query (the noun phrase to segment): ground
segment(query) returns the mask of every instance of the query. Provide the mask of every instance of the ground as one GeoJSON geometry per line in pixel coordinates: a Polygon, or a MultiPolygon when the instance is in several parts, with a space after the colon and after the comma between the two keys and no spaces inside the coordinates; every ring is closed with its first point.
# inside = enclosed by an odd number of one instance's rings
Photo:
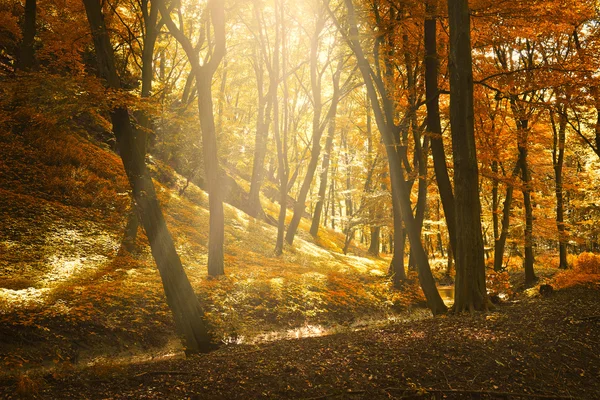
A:
{"type": "MultiPolygon", "coordinates": [[[[156,160],[149,159],[159,198],[183,264],[221,347],[213,353],[186,358],[163,294],[162,284],[141,229],[135,253],[123,252],[119,245],[131,202],[119,157],[80,136],[61,133],[25,132],[20,136],[0,132],[0,283],[0,398],[218,398],[409,398],[433,393],[448,398],[472,395],[464,391],[507,392],[529,396],[546,394],[576,399],[599,399],[600,257],[591,254],[577,257],[574,270],[557,273],[555,255],[539,255],[535,269],[540,279],[535,288],[522,288],[522,273],[488,274],[488,287],[504,301],[491,313],[433,318],[425,306],[414,273],[401,290],[393,289],[387,273],[389,257],[369,257],[357,239],[347,255],[342,253],[344,234],[323,228],[316,239],[307,234],[310,221],[303,219],[294,246],[286,246],[283,257],[274,256],[275,228],[226,205],[226,276],[214,279],[206,275],[207,194],[192,184],[183,194],[178,193],[184,179],[156,160]],[[538,295],[539,284],[550,283],[558,290],[546,298],[538,295]]],[[[277,216],[279,206],[263,198],[266,212],[277,216]]],[[[511,269],[520,270],[519,259],[510,259],[511,269]]],[[[444,267],[441,258],[431,265],[444,267]]],[[[442,279],[444,270],[433,271],[442,279]]]]}
{"type": "Polygon", "coordinates": [[[501,305],[493,312],[425,319],[339,333],[322,337],[275,341],[258,345],[227,345],[212,353],[186,358],[180,354],[159,361],[70,368],[3,381],[3,394],[12,399],[28,393],[40,399],[68,398],[113,399],[135,398],[146,399],[165,399],[302,398],[309,399],[332,398],[370,399],[425,398],[473,398],[472,393],[484,393],[480,398],[542,398],[597,399],[600,395],[600,359],[598,351],[600,344],[600,283],[576,286],[556,291],[550,296],[521,297],[518,301],[501,305]]]}

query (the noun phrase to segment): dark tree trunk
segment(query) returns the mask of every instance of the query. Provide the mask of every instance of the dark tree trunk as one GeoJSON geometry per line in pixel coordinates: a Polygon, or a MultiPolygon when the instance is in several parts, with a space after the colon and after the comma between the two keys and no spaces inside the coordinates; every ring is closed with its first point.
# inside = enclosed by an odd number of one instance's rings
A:
{"type": "Polygon", "coordinates": [[[503,269],[503,258],[505,246],[509,231],[510,217],[510,213],[513,196],[514,186],[513,182],[519,172],[521,160],[519,156],[514,169],[511,175],[511,182],[507,182],[507,186],[502,213],[502,227],[498,238],[495,242],[494,251],[494,271],[498,272],[503,269]]]}
{"type": "Polygon", "coordinates": [[[378,257],[380,252],[380,235],[381,229],[380,225],[375,227],[371,227],[370,230],[370,245],[368,249],[368,253],[373,256],[378,257]]]}
{"type": "Polygon", "coordinates": [[[521,160],[521,176],[523,183],[523,188],[522,192],[524,200],[525,214],[525,243],[524,247],[525,253],[524,263],[525,277],[525,284],[528,286],[532,285],[536,280],[534,269],[533,240],[533,213],[531,201],[531,179],[528,164],[527,134],[526,130],[527,126],[521,126],[524,137],[519,142],[518,148],[521,160]]]}
{"type": "MultiPolygon", "coordinates": [[[[150,97],[152,89],[153,77],[153,61],[154,49],[160,28],[157,24],[158,14],[158,7],[155,6],[148,10],[148,0],[143,0],[141,4],[145,30],[145,34],[143,38],[142,63],[142,78],[141,97],[146,98],[150,97]]],[[[134,113],[138,125],[135,130],[135,144],[138,152],[145,156],[147,151],[148,130],[152,129],[150,119],[146,113],[142,111],[137,111],[134,113]]],[[[133,210],[129,215],[124,237],[123,242],[124,249],[131,253],[135,250],[135,246],[139,223],[135,206],[135,201],[132,205],[133,210]]]]}
{"type": "Polygon", "coordinates": [[[135,252],[136,248],[137,233],[139,225],[139,221],[135,207],[135,199],[132,202],[132,208],[128,216],[127,223],[125,229],[124,236],[120,247],[128,253],[132,253],[135,252]]]}
{"type": "Polygon", "coordinates": [[[559,269],[568,269],[567,256],[567,240],[564,219],[563,177],[562,173],[564,161],[564,153],[566,137],[566,130],[567,120],[562,109],[557,128],[553,113],[551,113],[551,119],[553,131],[554,144],[553,149],[553,163],[555,175],[556,212],[556,220],[559,237],[559,269]]]}
{"type": "Polygon", "coordinates": [[[494,175],[492,179],[492,216],[494,244],[498,241],[499,237],[499,216],[498,218],[499,210],[499,199],[498,190],[499,184],[498,175],[499,171],[498,166],[498,161],[494,160],[491,165],[491,169],[494,175]]]}
{"type": "MultiPolygon", "coordinates": [[[[146,167],[144,154],[138,152],[127,108],[112,109],[111,116],[113,128],[124,167],[131,185],[139,216],[150,243],[152,253],[160,273],[167,301],[172,312],[179,333],[184,337],[185,345],[190,351],[205,352],[214,348],[201,306],[185,273],[163,215],[155,191],[154,186],[146,167]]],[[[100,76],[106,79],[108,86],[113,89],[120,89],[120,81],[116,71],[113,52],[99,2],[95,0],[83,0],[90,25],[99,67],[98,69],[100,76]]]]}
{"type": "Polygon", "coordinates": [[[454,167],[456,231],[461,233],[456,238],[455,260],[456,264],[456,276],[454,312],[480,310],[487,310],[490,305],[486,290],[484,251],[481,223],[481,208],[479,196],[479,182],[474,129],[473,92],[472,60],[470,38],[470,14],[467,0],[448,0],[448,8],[450,35],[450,55],[449,61],[450,83],[450,116],[454,167]]]}
{"type": "Polygon", "coordinates": [[[20,45],[17,65],[20,70],[27,71],[31,70],[34,66],[35,60],[34,45],[34,41],[36,33],[36,18],[37,0],[25,0],[25,11],[22,32],[23,37],[20,45]]]}

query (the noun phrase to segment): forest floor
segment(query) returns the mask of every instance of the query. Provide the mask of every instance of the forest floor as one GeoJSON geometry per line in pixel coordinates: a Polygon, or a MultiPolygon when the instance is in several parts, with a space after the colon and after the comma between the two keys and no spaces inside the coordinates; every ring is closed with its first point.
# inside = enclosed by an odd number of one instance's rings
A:
{"type": "Polygon", "coordinates": [[[514,301],[500,305],[492,312],[469,315],[453,315],[355,330],[320,337],[277,341],[255,345],[227,345],[209,354],[134,363],[65,368],[42,374],[28,374],[1,380],[0,394],[10,398],[27,397],[49,399],[79,398],[100,399],[188,399],[278,398],[333,399],[467,398],[514,399],[539,398],[599,399],[600,393],[600,281],[558,290],[546,297],[518,295],[514,301]]]}
{"type": "MultiPolygon", "coordinates": [[[[117,156],[77,136],[12,135],[0,133],[0,262],[0,398],[216,398],[409,398],[418,394],[437,393],[454,399],[466,391],[508,392],[522,394],[551,394],[576,399],[600,399],[599,351],[600,275],[589,276],[574,270],[557,273],[555,258],[539,255],[535,268],[541,281],[534,288],[522,289],[522,273],[500,276],[488,286],[513,294],[492,313],[432,318],[414,275],[402,290],[394,290],[387,274],[389,258],[369,257],[359,242],[343,255],[344,234],[323,228],[316,240],[307,233],[310,221],[303,220],[293,246],[286,246],[283,257],[273,255],[276,229],[226,204],[226,275],[215,280],[206,276],[206,249],[208,226],[207,194],[192,184],[183,195],[178,194],[183,178],[157,162],[151,162],[160,201],[186,271],[222,347],[213,353],[186,358],[164,298],[162,285],[144,236],[138,235],[138,251],[131,255],[120,251],[121,238],[130,204],[126,180],[117,156]],[[547,298],[537,295],[541,283],[550,283],[559,290],[547,298]]],[[[263,197],[266,213],[277,216],[278,206],[263,197]]],[[[438,279],[444,275],[442,259],[431,261],[438,279]]],[[[511,271],[520,270],[518,258],[511,258],[511,271]]]]}

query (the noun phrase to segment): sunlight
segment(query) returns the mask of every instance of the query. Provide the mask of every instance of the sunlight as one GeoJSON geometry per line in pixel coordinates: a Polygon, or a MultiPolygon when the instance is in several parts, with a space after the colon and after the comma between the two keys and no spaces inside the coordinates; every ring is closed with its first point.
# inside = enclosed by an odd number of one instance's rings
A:
{"type": "Polygon", "coordinates": [[[40,280],[46,282],[56,283],[65,281],[72,277],[73,275],[87,270],[91,270],[108,261],[108,257],[101,255],[95,255],[84,257],[66,257],[54,255],[48,258],[48,263],[51,267],[51,270],[44,275],[40,280]]]}
{"type": "Polygon", "coordinates": [[[49,288],[39,288],[29,287],[29,288],[18,290],[0,288],[0,310],[6,312],[17,307],[26,307],[44,304],[46,297],[50,290],[49,288]]]}

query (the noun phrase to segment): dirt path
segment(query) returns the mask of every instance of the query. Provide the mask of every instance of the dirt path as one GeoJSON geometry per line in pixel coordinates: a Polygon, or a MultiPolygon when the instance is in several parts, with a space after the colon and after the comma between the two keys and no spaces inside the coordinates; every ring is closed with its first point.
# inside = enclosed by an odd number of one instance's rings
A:
{"type": "Polygon", "coordinates": [[[16,379],[7,379],[0,383],[0,393],[10,398],[21,398],[28,392],[36,398],[48,399],[85,398],[112,399],[135,398],[142,399],[327,398],[378,399],[413,398],[419,393],[431,392],[422,398],[474,398],[470,391],[493,393],[514,393],[513,397],[485,394],[479,398],[551,398],[600,399],[600,284],[561,290],[546,298],[523,299],[512,304],[502,305],[493,313],[470,316],[451,316],[400,324],[380,329],[369,329],[323,337],[281,341],[257,346],[241,345],[224,347],[213,353],[180,360],[169,360],[122,366],[98,367],[16,379]]]}

